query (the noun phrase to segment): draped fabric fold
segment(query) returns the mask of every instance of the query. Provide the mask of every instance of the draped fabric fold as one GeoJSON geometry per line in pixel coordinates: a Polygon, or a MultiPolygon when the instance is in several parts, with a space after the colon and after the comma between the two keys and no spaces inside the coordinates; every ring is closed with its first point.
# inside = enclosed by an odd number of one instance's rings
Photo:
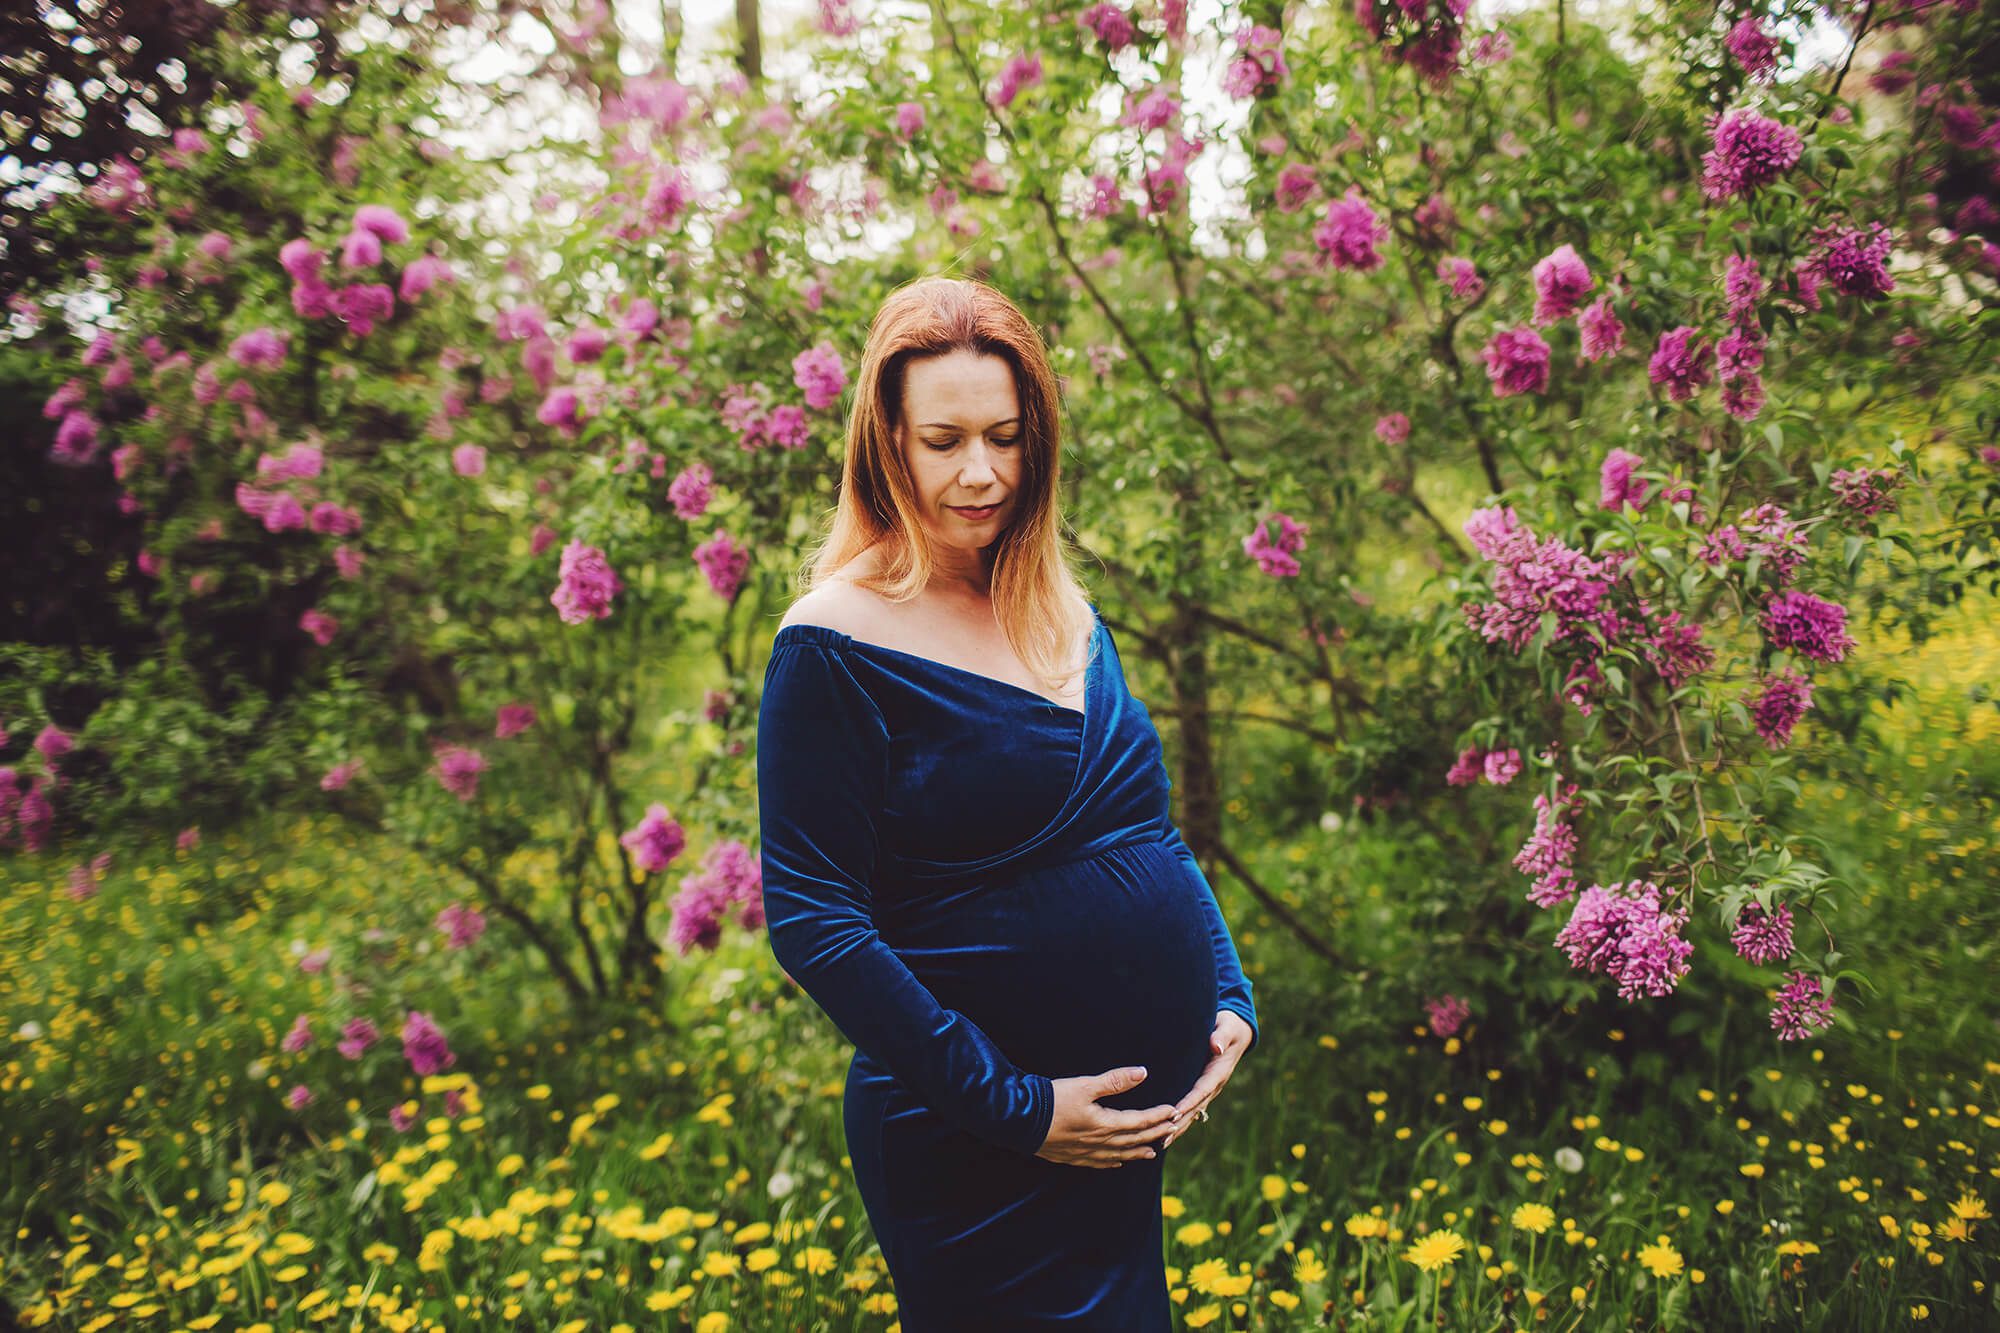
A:
{"type": "Polygon", "coordinates": [[[766,670],[757,754],[766,916],[776,958],[856,1048],[846,1083],[843,1124],[858,1187],[894,1281],[905,1333],[1058,1327],[1108,1333],[1164,1333],[1171,1325],[1160,1233],[1162,1170],[1174,1149],[1108,1169],[1059,1164],[1035,1156],[1053,1121],[1053,1080],[1141,1064],[1148,1076],[1132,1090],[1099,1099],[1109,1109],[1150,1108],[1179,1100],[1203,1072],[1217,1011],[1233,1010],[1256,1030],[1254,995],[1210,886],[1169,816],[1170,781],[1149,712],[1128,690],[1110,630],[1094,617],[1082,709],[1068,708],[1022,686],[803,622],[779,629],[766,670]]]}

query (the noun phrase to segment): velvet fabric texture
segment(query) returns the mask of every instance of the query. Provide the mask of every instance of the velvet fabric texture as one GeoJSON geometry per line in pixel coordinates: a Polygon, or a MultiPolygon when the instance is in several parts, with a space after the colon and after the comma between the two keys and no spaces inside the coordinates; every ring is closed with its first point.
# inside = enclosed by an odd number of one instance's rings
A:
{"type": "Polygon", "coordinates": [[[1147,1078],[1101,1105],[1134,1110],[1178,1101],[1200,1076],[1218,1009],[1231,1008],[1256,1029],[1253,992],[1210,888],[1169,815],[1169,777],[1151,715],[1129,691],[1111,634],[1093,609],[1092,649],[1081,711],[1009,682],[803,622],[778,630],[764,676],[758,757],[764,905],[775,958],[856,1047],[845,1085],[844,1128],[858,1189],[894,1282],[904,1333],[1061,1328],[1103,1333],[1165,1333],[1171,1326],[1163,1256],[1162,1177],[1173,1151],[1100,1169],[1036,1158],[1053,1120],[1053,1079],[1143,1064],[1147,1078]]]}

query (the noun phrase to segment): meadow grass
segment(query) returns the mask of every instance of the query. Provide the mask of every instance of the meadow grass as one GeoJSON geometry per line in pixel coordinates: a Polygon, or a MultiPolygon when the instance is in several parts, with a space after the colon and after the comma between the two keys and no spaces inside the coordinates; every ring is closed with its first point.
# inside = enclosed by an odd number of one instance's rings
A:
{"type": "MultiPolygon", "coordinates": [[[[467,949],[449,950],[431,920],[455,892],[429,869],[328,819],[264,817],[149,864],[116,864],[91,897],[70,896],[67,857],[11,861],[0,903],[0,1102],[6,1145],[1,1295],[24,1327],[73,1329],[520,1328],[896,1331],[896,1299],[852,1185],[839,1116],[847,1047],[771,962],[761,937],[733,929],[716,953],[669,959],[664,994],[614,1011],[577,1015],[496,927],[467,949]],[[414,1009],[444,1029],[455,1062],[419,1077],[396,1040],[401,1016],[414,1009]],[[334,1050],[342,1023],[362,1015],[383,1033],[357,1060],[334,1050]],[[311,1044],[283,1049],[297,1015],[310,1014],[311,1044]]],[[[1304,860],[1329,886],[1314,915],[1367,966],[1336,979],[1220,885],[1261,1001],[1262,1039],[1211,1116],[1175,1145],[1162,1230],[1177,1321],[1189,1328],[1858,1328],[2000,1326],[1992,1205],[2000,1166],[1994,987],[1995,708],[1985,696],[2000,650],[1970,621],[1922,647],[1875,642],[1904,658],[1912,695],[1877,710],[1867,746],[1804,781],[1802,803],[1825,811],[1819,851],[1852,891],[1833,927],[1874,988],[1842,992],[1837,1025],[1814,1040],[1781,1045],[1764,1029],[1763,977],[1700,952],[1682,999],[1626,1006],[1579,979],[1577,1000],[1528,1029],[1475,1019],[1448,1041],[1375,996],[1433,942],[1391,885],[1409,850],[1352,823],[1318,844],[1265,849],[1274,880],[1304,860]]],[[[553,890],[553,866],[523,861],[513,873],[553,890]]]]}

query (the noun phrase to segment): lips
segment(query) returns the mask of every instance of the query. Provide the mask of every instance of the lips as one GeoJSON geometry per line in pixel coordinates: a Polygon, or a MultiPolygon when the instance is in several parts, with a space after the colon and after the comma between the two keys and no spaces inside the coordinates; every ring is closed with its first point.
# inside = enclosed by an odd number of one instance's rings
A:
{"type": "Polygon", "coordinates": [[[982,507],[948,506],[955,512],[966,518],[979,519],[991,516],[998,508],[998,503],[982,507]]]}

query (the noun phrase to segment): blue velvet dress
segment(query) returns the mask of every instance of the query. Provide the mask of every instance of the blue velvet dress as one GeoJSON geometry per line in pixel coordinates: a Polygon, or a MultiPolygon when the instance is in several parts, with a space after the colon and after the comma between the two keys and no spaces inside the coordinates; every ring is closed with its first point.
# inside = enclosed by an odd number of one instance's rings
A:
{"type": "Polygon", "coordinates": [[[758,756],[764,903],[775,958],[857,1048],[845,1082],[844,1129],[858,1189],[890,1272],[905,1333],[1061,1328],[1099,1333],[1165,1333],[1172,1326],[1163,1264],[1162,1171],[1173,1150],[1102,1169],[1039,1159],[1054,1113],[1051,1080],[1143,1064],[1149,1075],[1132,1090],[1100,1099],[1105,1107],[1137,1110],[1178,1101],[1200,1076],[1218,1009],[1231,1008],[1256,1029],[1253,992],[1210,888],[1169,815],[1169,777],[1149,711],[1129,691],[1111,634],[1093,609],[1092,650],[1080,712],[1012,683],[803,622],[777,631],[764,678],[758,756]]]}

